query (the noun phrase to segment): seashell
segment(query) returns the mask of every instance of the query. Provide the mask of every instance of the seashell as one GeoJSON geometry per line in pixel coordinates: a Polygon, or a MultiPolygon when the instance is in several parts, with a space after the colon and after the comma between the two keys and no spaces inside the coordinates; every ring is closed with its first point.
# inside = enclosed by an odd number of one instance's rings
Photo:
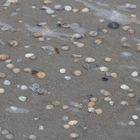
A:
{"type": "Polygon", "coordinates": [[[74,70],[73,73],[75,76],[81,76],[82,72],[79,70],[74,70]]]}
{"type": "Polygon", "coordinates": [[[12,47],[17,47],[18,46],[18,42],[15,40],[13,40],[9,42],[9,45],[12,47]]]}
{"type": "Polygon", "coordinates": [[[130,88],[128,85],[124,84],[123,84],[119,87],[124,90],[129,90],[130,88]]]}
{"type": "Polygon", "coordinates": [[[26,53],[25,56],[27,58],[31,58],[31,59],[35,57],[36,56],[32,53],[26,53]]]}
{"type": "Polygon", "coordinates": [[[10,58],[9,55],[5,54],[0,54],[0,61],[4,61],[9,59],[10,58]]]}
{"type": "Polygon", "coordinates": [[[91,63],[95,62],[95,58],[90,57],[86,57],[88,58],[85,58],[85,62],[90,63],[91,63]]]}
{"type": "Polygon", "coordinates": [[[96,114],[99,115],[103,113],[103,110],[99,108],[95,110],[96,114]]]}
{"type": "Polygon", "coordinates": [[[43,36],[44,35],[40,32],[34,32],[33,35],[35,38],[38,38],[43,36]]]}
{"type": "Polygon", "coordinates": [[[71,133],[70,136],[72,139],[77,139],[79,136],[79,134],[77,133],[71,133]]]}
{"type": "Polygon", "coordinates": [[[51,4],[53,2],[50,0],[43,0],[43,3],[46,4],[51,4]]]}
{"type": "Polygon", "coordinates": [[[67,123],[71,126],[75,126],[74,125],[78,124],[78,121],[76,120],[72,120],[67,123]]]}
{"type": "Polygon", "coordinates": [[[39,72],[36,74],[37,78],[42,79],[46,77],[46,73],[44,72],[39,72]]]}

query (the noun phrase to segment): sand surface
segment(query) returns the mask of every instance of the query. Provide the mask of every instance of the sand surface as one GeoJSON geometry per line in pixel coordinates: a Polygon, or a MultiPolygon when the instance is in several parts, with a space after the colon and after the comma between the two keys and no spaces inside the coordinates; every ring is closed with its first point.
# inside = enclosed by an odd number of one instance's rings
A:
{"type": "MultiPolygon", "coordinates": [[[[29,140],[29,135],[35,135],[37,140],[70,140],[70,133],[75,132],[79,134],[78,140],[140,140],[140,120],[132,120],[132,115],[136,115],[140,117],[140,76],[134,77],[130,75],[134,70],[139,72],[140,60],[139,53],[137,50],[136,44],[140,42],[140,32],[139,28],[140,12],[140,0],[98,0],[85,1],[79,0],[52,0],[52,3],[47,6],[53,9],[54,5],[59,4],[63,6],[70,5],[74,8],[80,9],[88,7],[89,11],[84,13],[80,11],[75,13],[71,11],[60,10],[55,12],[56,17],[48,14],[44,10],[40,10],[43,5],[42,0],[21,0],[16,4],[12,4],[7,8],[4,9],[5,0],[0,0],[0,29],[7,24],[10,26],[10,31],[4,31],[0,30],[0,38],[1,42],[0,49],[0,54],[4,53],[9,55],[15,68],[20,68],[21,72],[17,74],[14,73],[6,67],[8,62],[0,62],[0,71],[5,73],[6,77],[0,79],[0,87],[5,88],[5,93],[0,95],[0,127],[7,130],[14,135],[14,140],[29,140]],[[85,32],[83,39],[74,40],[85,44],[85,46],[80,48],[75,46],[70,36],[80,31],[58,27],[56,24],[58,20],[60,20],[67,24],[78,23],[85,32]],[[88,110],[87,101],[90,95],[97,98],[97,104],[95,108],[102,108],[103,112],[100,116],[95,113],[89,113],[88,110]],[[33,83],[38,83],[41,87],[45,88],[48,92],[42,95],[38,95],[31,90],[22,90],[16,86],[19,85],[26,85],[30,88],[33,83]],[[122,31],[122,27],[127,24],[128,17],[132,14],[137,14],[137,22],[129,25],[129,26],[137,31],[135,34],[130,34],[126,31],[122,31]],[[109,81],[102,81],[101,77],[105,76],[105,72],[99,72],[99,66],[105,66],[109,68],[109,72],[114,72],[118,74],[117,78],[108,77],[109,81]],[[42,71],[47,74],[45,78],[40,80],[35,76],[30,73],[25,73],[23,68],[30,68],[33,70],[42,71]],[[68,122],[63,120],[63,116],[68,116],[70,120],[78,120],[78,124],[67,129],[62,126],[68,122]],[[115,104],[111,106],[108,102],[104,101],[104,95],[100,93],[101,88],[111,92],[110,98],[115,104]],[[52,55],[48,55],[48,51],[41,50],[41,46],[52,46],[59,49],[60,53],[58,54],[53,52],[52,55]],[[5,110],[11,106],[14,106],[26,109],[30,112],[20,113],[9,112],[5,110]],[[32,35],[34,31],[44,31],[45,41],[40,41],[32,35]],[[114,30],[107,27],[107,25],[112,19],[112,18],[120,24],[120,28],[114,30]],[[127,84],[135,95],[133,98],[127,96],[130,91],[125,91],[120,88],[121,84],[127,84]],[[46,110],[46,105],[53,104],[54,101],[59,101],[60,105],[50,110],[46,110]],[[126,37],[130,47],[126,48],[122,47],[123,42],[121,42],[121,37],[126,37]],[[34,53],[37,58],[33,60],[25,58],[25,53],[34,53]],[[16,47],[10,47],[8,42],[15,39],[20,44],[16,47]],[[125,9],[125,4],[131,2],[129,3],[136,4],[136,9],[125,9]],[[88,33],[92,30],[99,30],[99,35],[95,37],[91,37],[88,33]],[[84,61],[86,57],[93,57],[96,61],[93,63],[88,64],[84,61]],[[71,73],[75,70],[82,70],[82,76],[76,77],[71,73]],[[70,51],[65,51],[61,50],[61,46],[64,44],[70,46],[70,51]],[[41,22],[46,22],[48,27],[44,28],[35,26],[41,22]],[[102,44],[98,45],[93,42],[98,38],[103,38],[102,44]],[[17,98],[22,95],[28,98],[26,102],[22,102],[17,98]],[[112,10],[116,10],[119,13],[119,17],[111,16],[112,10]],[[72,54],[77,54],[81,55],[81,58],[75,60],[72,56],[72,54]],[[11,85],[7,86],[2,83],[7,79],[11,81],[11,85]],[[60,68],[64,68],[68,71],[64,74],[59,73],[60,68]],[[106,62],[103,60],[107,57],[113,58],[111,62],[106,62]],[[127,101],[129,105],[120,105],[120,101],[127,101]],[[71,76],[71,80],[68,81],[64,79],[64,76],[71,76]],[[79,108],[72,103],[82,104],[82,108],[79,108]],[[135,125],[133,126],[129,125],[129,121],[134,121],[135,125]],[[63,105],[68,105],[69,109],[62,109],[63,105]],[[40,125],[44,126],[44,130],[40,130],[38,129],[40,125]],[[107,29],[108,33],[103,33],[101,29],[107,29]],[[100,22],[99,19],[104,19],[104,22],[100,22]],[[30,46],[29,48],[25,48],[26,44],[30,46]],[[121,6],[122,10],[116,8],[121,6]],[[128,57],[121,54],[129,55],[128,57]]],[[[0,140],[6,140],[5,135],[0,133],[0,140]]]]}

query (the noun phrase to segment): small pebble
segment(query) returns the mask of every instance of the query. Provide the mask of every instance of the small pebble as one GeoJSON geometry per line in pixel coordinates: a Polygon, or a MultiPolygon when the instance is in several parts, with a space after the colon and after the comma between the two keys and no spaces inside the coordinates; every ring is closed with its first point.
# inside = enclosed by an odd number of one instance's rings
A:
{"type": "Polygon", "coordinates": [[[102,81],[108,81],[109,80],[108,77],[102,77],[102,81]]]}

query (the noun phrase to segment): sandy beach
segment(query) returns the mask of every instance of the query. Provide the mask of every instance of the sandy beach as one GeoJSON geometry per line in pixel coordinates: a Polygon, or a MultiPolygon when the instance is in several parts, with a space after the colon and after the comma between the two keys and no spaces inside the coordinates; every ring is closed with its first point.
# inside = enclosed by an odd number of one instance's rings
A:
{"type": "Polygon", "coordinates": [[[0,0],[0,140],[70,140],[74,139],[81,140],[140,140],[140,86],[140,31],[140,0],[134,0],[71,0],[0,0]]]}

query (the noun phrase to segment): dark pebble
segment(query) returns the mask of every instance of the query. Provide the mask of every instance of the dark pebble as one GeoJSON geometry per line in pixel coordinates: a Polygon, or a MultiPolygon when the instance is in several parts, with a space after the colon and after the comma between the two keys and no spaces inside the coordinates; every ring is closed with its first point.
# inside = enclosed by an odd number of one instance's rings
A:
{"type": "Polygon", "coordinates": [[[106,77],[102,77],[103,82],[104,81],[107,81],[110,80],[106,77]]]}
{"type": "Polygon", "coordinates": [[[32,74],[35,75],[39,72],[36,70],[32,70],[32,74]]]}
{"type": "Polygon", "coordinates": [[[108,25],[109,28],[114,29],[118,29],[120,26],[120,24],[116,22],[110,22],[108,25]]]}

